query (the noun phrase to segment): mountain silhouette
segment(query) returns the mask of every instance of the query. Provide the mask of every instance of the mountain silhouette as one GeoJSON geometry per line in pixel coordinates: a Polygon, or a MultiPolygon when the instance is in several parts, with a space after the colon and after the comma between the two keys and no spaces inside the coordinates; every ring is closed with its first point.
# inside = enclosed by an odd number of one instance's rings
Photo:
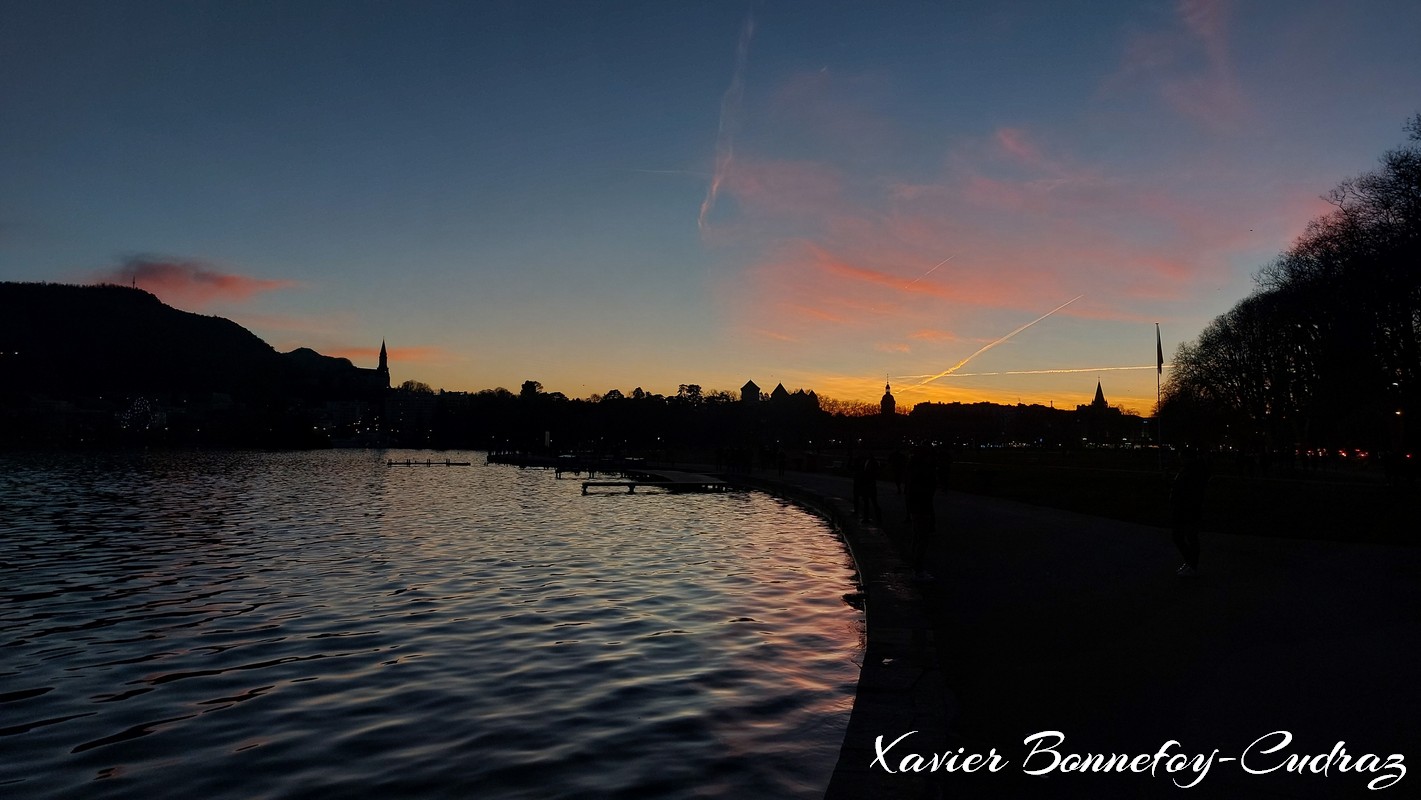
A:
{"type": "Polygon", "coordinates": [[[226,394],[236,398],[255,399],[294,395],[314,398],[369,394],[372,370],[357,369],[347,359],[324,356],[305,347],[285,355],[232,320],[173,309],[145,290],[113,285],[82,286],[44,283],[0,283],[0,375],[9,390],[55,397],[94,397],[109,394],[226,394]]]}

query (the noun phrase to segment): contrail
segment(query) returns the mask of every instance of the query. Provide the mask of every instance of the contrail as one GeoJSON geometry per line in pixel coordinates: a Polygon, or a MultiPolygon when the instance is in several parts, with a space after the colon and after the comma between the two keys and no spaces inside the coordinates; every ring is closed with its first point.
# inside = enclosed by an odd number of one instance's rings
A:
{"type": "Polygon", "coordinates": [[[1004,342],[1062,309],[1084,296],[1079,295],[1043,315],[1021,326],[1004,336],[985,345],[947,370],[930,377],[916,384],[922,386],[952,374],[974,358],[986,351],[1004,342]]]}
{"type": "Polygon", "coordinates": [[[904,289],[910,288],[913,285],[925,278],[937,269],[952,260],[956,254],[954,254],[940,262],[914,280],[904,285],[904,289]]]}
{"type": "MultiPolygon", "coordinates": [[[[1157,365],[1145,365],[1143,366],[1125,366],[1082,368],[1073,368],[1030,370],[966,373],[955,372],[948,376],[932,376],[935,377],[979,377],[988,376],[1057,374],[1155,369],[1157,365]]],[[[897,376],[897,380],[908,380],[931,377],[924,375],[911,375],[907,376],[897,376]]],[[[1165,368],[1172,368],[1172,365],[1166,364],[1165,368]]]]}
{"type": "Polygon", "coordinates": [[[722,98],[716,148],[715,166],[706,195],[700,208],[698,226],[704,233],[708,216],[714,207],[719,190],[733,158],[733,143],[744,93],[744,80],[749,47],[754,29],[753,16],[747,15],[741,31],[737,47],[735,65],[730,84],[722,98]]]}

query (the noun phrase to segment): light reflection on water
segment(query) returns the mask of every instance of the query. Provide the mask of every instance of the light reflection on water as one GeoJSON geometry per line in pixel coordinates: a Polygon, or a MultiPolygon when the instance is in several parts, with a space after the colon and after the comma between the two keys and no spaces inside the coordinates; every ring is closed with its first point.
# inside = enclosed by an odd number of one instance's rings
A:
{"type": "Polygon", "coordinates": [[[173,797],[820,797],[842,742],[861,656],[862,616],[840,600],[852,587],[852,565],[823,520],[761,494],[580,494],[579,483],[543,471],[483,465],[481,453],[444,454],[474,467],[385,467],[385,459],[428,454],[337,452],[289,454],[33,455],[0,459],[0,796],[173,797]]]}

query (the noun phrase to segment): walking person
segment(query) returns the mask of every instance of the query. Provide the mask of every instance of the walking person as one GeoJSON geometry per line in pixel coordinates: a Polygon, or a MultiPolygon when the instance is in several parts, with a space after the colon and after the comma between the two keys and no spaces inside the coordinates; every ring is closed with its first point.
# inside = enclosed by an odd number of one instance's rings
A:
{"type": "Polygon", "coordinates": [[[1184,560],[1176,574],[1180,577],[1194,577],[1198,575],[1200,552],[1199,530],[1202,517],[1205,491],[1210,475],[1210,466],[1205,455],[1193,448],[1186,448],[1182,455],[1182,465],[1171,487],[1170,502],[1174,542],[1184,560]]]}

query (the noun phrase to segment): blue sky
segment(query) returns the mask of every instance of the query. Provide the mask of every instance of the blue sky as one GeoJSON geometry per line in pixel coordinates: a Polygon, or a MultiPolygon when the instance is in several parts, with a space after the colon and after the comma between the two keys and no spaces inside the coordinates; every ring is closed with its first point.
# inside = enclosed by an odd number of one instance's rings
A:
{"type": "Polygon", "coordinates": [[[1153,399],[1152,370],[1113,370],[1153,364],[1153,322],[1162,323],[1167,353],[1250,290],[1250,276],[1326,208],[1317,197],[1404,140],[1401,124],[1421,109],[1421,6],[1411,2],[1191,3],[826,3],[0,3],[0,280],[134,280],[175,306],[235,318],[283,350],[306,345],[371,366],[381,338],[390,342],[393,375],[452,389],[513,387],[530,378],[574,397],[638,386],[665,393],[691,381],[713,389],[781,382],[844,399],[873,399],[891,374],[902,404],[927,399],[1085,403],[1100,378],[1110,399],[1144,410],[1153,399]],[[930,384],[922,381],[1075,297],[1070,304],[930,384]]]}

